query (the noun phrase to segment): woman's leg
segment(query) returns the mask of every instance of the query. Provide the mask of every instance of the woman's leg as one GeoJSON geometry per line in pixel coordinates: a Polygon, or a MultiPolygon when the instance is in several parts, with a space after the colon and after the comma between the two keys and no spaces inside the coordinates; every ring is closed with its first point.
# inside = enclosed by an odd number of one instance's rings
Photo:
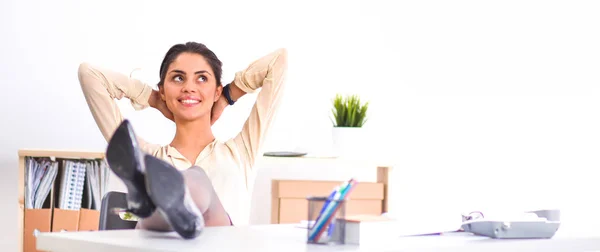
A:
{"type": "Polygon", "coordinates": [[[109,142],[107,153],[107,160],[112,171],[127,185],[128,193],[127,200],[129,210],[143,219],[138,223],[138,227],[158,231],[176,231],[184,238],[195,238],[205,226],[230,225],[228,216],[220,202],[205,171],[199,167],[193,167],[185,171],[181,172],[168,163],[155,157],[142,153],[138,148],[135,135],[129,123],[125,120],[118,128],[109,142]]]}
{"type": "Polygon", "coordinates": [[[197,166],[194,166],[182,172],[191,197],[195,204],[203,214],[206,226],[222,226],[231,225],[229,217],[216,193],[208,176],[202,168],[197,166]]]}
{"type": "Polygon", "coordinates": [[[209,178],[202,168],[195,166],[181,172],[164,161],[148,156],[146,159],[148,191],[153,200],[157,206],[158,210],[148,218],[144,218],[138,223],[138,228],[146,229],[156,231],[177,231],[189,234],[182,236],[189,236],[194,237],[198,234],[191,234],[193,228],[198,232],[202,230],[204,226],[214,226],[231,225],[230,220],[215,191],[209,178]],[[196,223],[194,227],[189,226],[190,223],[196,223]]]}

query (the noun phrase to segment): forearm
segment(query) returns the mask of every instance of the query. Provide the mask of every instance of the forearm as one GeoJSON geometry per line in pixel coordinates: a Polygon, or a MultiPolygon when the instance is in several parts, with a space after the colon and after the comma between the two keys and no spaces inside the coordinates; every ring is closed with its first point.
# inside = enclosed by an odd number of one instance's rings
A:
{"type": "MultiPolygon", "coordinates": [[[[249,116],[244,125],[241,132],[237,136],[235,140],[241,151],[246,152],[248,167],[252,167],[255,161],[255,158],[259,156],[264,140],[265,132],[269,129],[281,101],[287,69],[287,51],[284,49],[279,49],[252,63],[246,70],[236,73],[235,84],[241,92],[251,93],[260,88],[261,89],[257,97],[249,116]]],[[[232,86],[231,90],[236,90],[232,86]]]]}
{"type": "Polygon", "coordinates": [[[229,94],[231,98],[234,102],[238,100],[246,94],[246,92],[241,89],[236,85],[232,82],[233,83],[229,84],[229,94]]]}
{"type": "Polygon", "coordinates": [[[79,81],[85,98],[91,112],[99,128],[106,140],[109,140],[117,126],[123,119],[120,111],[114,100],[126,97],[130,99],[135,106],[142,107],[147,106],[147,99],[143,101],[145,96],[149,94],[151,88],[147,87],[141,82],[137,80],[133,80],[122,74],[106,69],[97,68],[86,63],[82,63],[79,67],[78,72],[79,81]]]}
{"type": "Polygon", "coordinates": [[[82,63],[79,68],[79,76],[82,88],[87,89],[91,86],[100,86],[106,91],[99,94],[92,94],[96,96],[101,95],[108,95],[113,99],[122,99],[123,97],[128,98],[137,109],[139,109],[147,107],[149,98],[152,92],[152,88],[145,83],[139,80],[130,78],[124,74],[112,70],[94,66],[87,63],[82,63]]]}

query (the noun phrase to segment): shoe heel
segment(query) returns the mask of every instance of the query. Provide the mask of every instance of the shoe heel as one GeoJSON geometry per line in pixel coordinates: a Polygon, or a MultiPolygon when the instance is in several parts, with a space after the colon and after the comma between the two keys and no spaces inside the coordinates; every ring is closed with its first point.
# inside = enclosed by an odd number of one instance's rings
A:
{"type": "Polygon", "coordinates": [[[191,239],[197,237],[202,229],[203,216],[196,214],[186,207],[185,199],[187,190],[183,176],[177,169],[164,161],[149,155],[145,156],[147,188],[150,197],[172,228],[182,237],[186,239],[191,239]]]}
{"type": "Polygon", "coordinates": [[[144,218],[150,216],[153,212],[155,208],[153,204],[150,200],[145,191],[145,182],[143,173],[144,167],[144,163],[142,159],[142,153],[138,148],[138,144],[131,125],[128,120],[124,120],[118,127],[109,141],[106,152],[106,159],[110,168],[123,182],[127,189],[128,207],[137,215],[144,218]]]}

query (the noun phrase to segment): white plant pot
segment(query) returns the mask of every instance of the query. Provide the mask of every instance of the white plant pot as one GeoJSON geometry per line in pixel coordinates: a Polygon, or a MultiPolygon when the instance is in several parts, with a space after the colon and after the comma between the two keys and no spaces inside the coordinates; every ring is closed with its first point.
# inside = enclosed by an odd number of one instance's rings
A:
{"type": "Polygon", "coordinates": [[[339,156],[344,157],[359,155],[361,154],[363,149],[364,143],[364,129],[357,127],[332,127],[332,145],[334,153],[339,156]]]}

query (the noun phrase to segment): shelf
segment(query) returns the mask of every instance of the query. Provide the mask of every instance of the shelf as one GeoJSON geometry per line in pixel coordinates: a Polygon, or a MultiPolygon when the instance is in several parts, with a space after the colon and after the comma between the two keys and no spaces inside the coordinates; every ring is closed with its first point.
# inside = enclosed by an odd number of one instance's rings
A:
{"type": "MultiPolygon", "coordinates": [[[[67,160],[72,160],[76,161],[85,160],[101,160],[105,158],[105,151],[66,150],[46,149],[20,149],[18,152],[19,168],[18,179],[19,183],[18,188],[19,247],[21,252],[32,252],[36,251],[36,239],[32,234],[33,230],[37,230],[43,232],[56,232],[62,229],[69,231],[84,231],[97,230],[99,219],[99,207],[97,202],[94,209],[82,207],[77,210],[60,209],[56,206],[60,185],[60,177],[61,172],[58,173],[56,179],[52,182],[48,205],[41,208],[25,208],[25,198],[26,184],[25,182],[26,158],[49,158],[54,161],[67,160]]],[[[86,189],[85,183],[83,197],[86,197],[86,189]]],[[[84,180],[89,183],[87,176],[84,180]]],[[[105,175],[110,176],[107,172],[105,175]]]]}
{"type": "Polygon", "coordinates": [[[97,151],[96,152],[92,151],[87,151],[65,150],[53,150],[31,149],[23,149],[18,151],[19,157],[50,157],[67,159],[71,158],[76,159],[103,159],[106,153],[97,151]]]}

